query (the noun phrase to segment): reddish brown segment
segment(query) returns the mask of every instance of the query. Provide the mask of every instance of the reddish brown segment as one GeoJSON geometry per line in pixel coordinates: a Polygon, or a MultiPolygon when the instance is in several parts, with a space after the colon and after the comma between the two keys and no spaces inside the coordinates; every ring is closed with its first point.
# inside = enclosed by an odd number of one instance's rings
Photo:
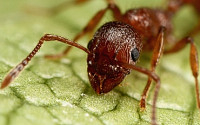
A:
{"type": "MultiPolygon", "coordinates": [[[[156,82],[152,107],[152,123],[153,125],[157,124],[156,119],[156,102],[158,97],[158,93],[160,88],[160,78],[155,74],[155,70],[159,60],[163,52],[163,44],[168,44],[167,40],[170,40],[171,34],[172,29],[171,20],[174,14],[182,4],[179,3],[174,5],[170,3],[167,10],[156,9],[146,8],[140,8],[128,10],[125,14],[121,14],[119,7],[115,4],[114,0],[107,0],[108,4],[106,8],[99,11],[97,13],[89,22],[83,30],[78,34],[76,36],[73,42],[67,39],[59,36],[47,34],[41,38],[38,44],[28,57],[23,60],[18,66],[9,73],[3,82],[1,88],[6,87],[20,72],[27,64],[30,60],[37,52],[44,41],[50,41],[55,40],[69,44],[85,51],[88,55],[87,64],[88,62],[88,74],[91,85],[94,90],[98,93],[105,93],[110,91],[121,82],[124,78],[130,71],[132,69],[147,75],[148,79],[147,84],[143,92],[142,96],[140,103],[140,107],[145,109],[146,99],[148,95],[147,93],[151,85],[152,79],[156,82]],[[100,21],[104,15],[107,10],[111,10],[116,21],[117,22],[108,22],[98,29],[93,38],[89,43],[87,49],[80,45],[75,42],[83,36],[88,33],[93,31],[100,21]],[[142,49],[142,43],[143,45],[143,50],[148,51],[153,51],[151,62],[151,66],[150,70],[140,67],[135,66],[140,53],[142,49]]],[[[181,50],[189,43],[191,45],[190,56],[190,60],[192,72],[195,79],[196,87],[197,102],[199,109],[200,107],[198,84],[198,56],[196,48],[192,40],[188,37],[181,40],[175,44],[172,48],[168,50],[164,50],[164,54],[174,53],[181,50]]],[[[49,58],[53,58],[55,59],[61,57],[69,52],[70,48],[67,48],[62,54],[46,56],[49,58]]],[[[184,1],[185,3],[188,1],[184,1]]]]}
{"type": "Polygon", "coordinates": [[[191,44],[190,55],[190,62],[193,75],[195,79],[196,94],[197,101],[197,105],[200,110],[199,92],[198,78],[199,72],[199,64],[198,60],[199,62],[197,50],[192,40],[190,43],[191,44]]]}
{"type": "Polygon", "coordinates": [[[134,66],[135,62],[131,59],[131,51],[136,48],[137,48],[140,53],[142,45],[141,40],[139,35],[133,27],[124,23],[118,22],[109,22],[111,23],[107,23],[100,28],[95,34],[88,48],[91,53],[88,56],[87,62],[88,64],[88,73],[90,82],[94,90],[98,93],[105,93],[110,91],[116,86],[121,83],[124,78],[130,71],[130,69],[125,68],[119,65],[118,62],[119,61],[124,63],[133,64],[134,66]]]}
{"type": "MultiPolygon", "coordinates": [[[[158,63],[158,61],[160,58],[163,52],[164,46],[164,33],[166,29],[164,28],[166,27],[160,27],[160,29],[158,33],[155,46],[153,52],[153,54],[151,62],[151,69],[149,69],[153,72],[155,72],[156,67],[158,63]]],[[[143,92],[142,95],[140,102],[141,111],[142,110],[144,110],[146,106],[146,101],[147,93],[150,87],[152,80],[152,78],[150,77],[148,77],[148,80],[143,92]]]]}

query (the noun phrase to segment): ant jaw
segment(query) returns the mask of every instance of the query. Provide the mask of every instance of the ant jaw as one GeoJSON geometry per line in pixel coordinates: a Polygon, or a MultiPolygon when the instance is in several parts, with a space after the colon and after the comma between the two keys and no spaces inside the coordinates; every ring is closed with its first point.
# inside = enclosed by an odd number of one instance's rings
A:
{"type": "Polygon", "coordinates": [[[126,75],[127,74],[118,74],[117,77],[113,78],[113,77],[110,78],[106,75],[100,75],[96,73],[94,74],[88,73],[89,79],[92,87],[94,91],[98,94],[108,93],[109,92],[114,88],[121,83],[126,75]]]}
{"type": "Polygon", "coordinates": [[[90,72],[89,74],[89,78],[91,78],[90,81],[91,84],[94,91],[98,94],[106,93],[104,91],[103,84],[106,78],[106,76],[103,76],[96,73],[93,75],[92,76],[90,72]]]}

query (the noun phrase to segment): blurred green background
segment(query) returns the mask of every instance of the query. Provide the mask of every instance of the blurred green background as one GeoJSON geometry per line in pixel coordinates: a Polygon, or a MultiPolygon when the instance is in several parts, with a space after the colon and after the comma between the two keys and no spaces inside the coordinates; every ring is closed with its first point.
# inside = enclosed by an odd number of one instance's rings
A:
{"type": "MultiPolygon", "coordinates": [[[[100,125],[118,125],[137,124],[146,125],[150,124],[151,118],[151,107],[154,85],[152,85],[147,102],[148,104],[145,112],[140,112],[139,105],[140,96],[142,92],[147,80],[146,76],[133,71],[124,81],[121,86],[117,87],[112,91],[107,94],[101,95],[96,95],[92,89],[88,80],[86,60],[87,56],[85,53],[75,48],[71,51],[67,57],[57,61],[48,60],[42,57],[46,54],[53,54],[61,52],[67,45],[56,42],[47,42],[42,48],[36,56],[22,73],[10,86],[3,90],[0,90],[0,125],[56,125],[83,124],[87,125],[91,124],[100,125]]],[[[56,34],[71,39],[83,28],[94,14],[99,10],[106,7],[106,0],[91,0],[87,3],[75,6],[71,6],[53,16],[49,16],[49,11],[45,11],[44,8],[51,8],[66,2],[72,2],[72,0],[62,0],[58,1],[52,0],[34,0],[17,0],[13,1],[5,0],[0,0],[0,82],[12,67],[16,66],[22,59],[24,59],[37,43],[40,38],[46,33],[56,34]]],[[[199,112],[196,107],[194,80],[191,74],[189,62],[189,46],[180,52],[172,55],[163,56],[156,72],[158,73],[162,80],[162,84],[157,104],[157,117],[160,124],[181,125],[185,124],[190,125],[196,125],[200,124],[199,112]]],[[[198,16],[190,5],[181,8],[173,18],[174,30],[174,34],[177,39],[184,37],[197,24],[198,16]]],[[[165,8],[167,0],[116,0],[117,4],[124,13],[129,8],[146,7],[157,8],[155,7],[165,8]]],[[[141,56],[140,61],[138,65],[143,66],[148,68],[151,55],[144,52],[141,56]]],[[[80,40],[80,44],[87,46],[88,41],[91,39],[92,35],[91,33],[80,40]]],[[[99,26],[113,19],[108,11],[102,20],[99,26]]],[[[197,34],[194,38],[199,52],[200,44],[200,34],[197,34]]]]}

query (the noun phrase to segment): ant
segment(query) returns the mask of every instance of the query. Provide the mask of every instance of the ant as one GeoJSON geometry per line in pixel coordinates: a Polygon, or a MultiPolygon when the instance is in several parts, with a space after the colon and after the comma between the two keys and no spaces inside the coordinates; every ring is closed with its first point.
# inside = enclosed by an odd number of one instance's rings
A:
{"type": "MultiPolygon", "coordinates": [[[[30,61],[38,51],[42,45],[46,41],[54,41],[54,40],[65,43],[70,45],[63,53],[55,55],[47,55],[44,57],[52,59],[57,59],[62,57],[68,53],[72,46],[80,49],[84,51],[88,54],[87,61],[88,68],[87,68],[89,80],[93,89],[94,89],[97,94],[107,93],[122,82],[125,76],[129,74],[131,70],[135,70],[148,76],[148,80],[141,97],[140,104],[140,108],[143,110],[146,106],[146,100],[150,86],[153,79],[156,83],[154,93],[152,108],[152,125],[156,125],[156,103],[161,83],[159,76],[155,72],[157,65],[162,54],[169,54],[177,52],[181,50],[189,43],[191,47],[190,52],[190,63],[192,72],[195,80],[196,90],[196,95],[197,105],[200,110],[200,105],[198,85],[198,56],[196,47],[191,37],[186,37],[180,40],[173,45],[173,47],[167,50],[164,50],[164,44],[168,44],[172,35],[172,28],[171,19],[176,12],[178,8],[181,4],[172,0],[168,5],[168,9],[164,10],[159,9],[143,8],[131,9],[122,14],[119,8],[115,3],[114,0],[107,0],[107,7],[97,12],[81,32],[77,34],[73,40],[68,39],[63,37],[51,34],[46,34],[42,37],[40,39],[38,43],[31,53],[8,74],[5,78],[2,83],[1,88],[2,89],[9,85],[18,75],[30,61]],[[106,23],[97,30],[93,37],[89,42],[87,48],[86,48],[76,42],[87,33],[91,33],[98,24],[104,15],[109,9],[112,13],[115,21],[109,22],[106,23]],[[154,51],[151,60],[151,65],[150,69],[145,68],[137,66],[136,65],[142,50],[147,51],[154,51]],[[170,4],[174,2],[176,4],[170,4]]],[[[84,2],[88,0],[76,0],[84,2]]]]}

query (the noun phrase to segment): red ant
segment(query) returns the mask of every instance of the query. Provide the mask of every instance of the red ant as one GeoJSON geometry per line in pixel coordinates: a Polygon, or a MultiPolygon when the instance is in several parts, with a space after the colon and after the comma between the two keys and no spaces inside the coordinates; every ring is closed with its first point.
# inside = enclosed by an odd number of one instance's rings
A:
{"type": "MultiPolygon", "coordinates": [[[[174,53],[181,50],[183,48],[189,43],[191,47],[190,52],[190,63],[193,75],[195,79],[196,89],[197,105],[199,109],[200,107],[199,93],[198,86],[198,57],[197,50],[194,44],[192,39],[190,37],[186,37],[177,42],[171,49],[164,50],[164,44],[167,44],[170,39],[172,28],[171,19],[179,6],[178,4],[169,4],[168,9],[164,10],[156,9],[144,8],[132,9],[125,12],[125,14],[122,14],[119,8],[113,0],[107,0],[108,5],[106,8],[99,11],[96,14],[89,22],[83,30],[78,34],[76,36],[73,41],[72,41],[60,36],[49,34],[45,34],[39,41],[39,42],[32,52],[19,64],[9,73],[3,81],[1,88],[2,89],[9,85],[24,68],[32,58],[37,52],[45,41],[51,41],[55,40],[71,45],[63,53],[56,55],[47,55],[46,57],[54,59],[59,58],[68,53],[72,46],[76,47],[84,51],[88,54],[87,62],[88,66],[88,75],[91,85],[95,92],[99,94],[108,92],[121,83],[125,76],[129,74],[131,70],[135,70],[144,74],[148,75],[148,80],[145,88],[143,92],[141,97],[140,104],[141,109],[145,109],[146,103],[147,93],[153,79],[156,83],[154,94],[152,108],[152,123],[153,125],[157,124],[156,119],[156,103],[160,86],[160,80],[159,76],[155,72],[155,70],[162,53],[167,54],[174,53]],[[116,21],[107,23],[100,27],[95,34],[88,44],[88,47],[86,48],[75,42],[87,33],[92,32],[104,15],[107,10],[111,10],[116,21]],[[142,67],[136,66],[137,61],[142,50],[142,48],[146,51],[153,51],[153,55],[151,61],[151,66],[150,70],[142,67]]],[[[87,1],[85,0],[76,0],[79,1],[87,1]]]]}

